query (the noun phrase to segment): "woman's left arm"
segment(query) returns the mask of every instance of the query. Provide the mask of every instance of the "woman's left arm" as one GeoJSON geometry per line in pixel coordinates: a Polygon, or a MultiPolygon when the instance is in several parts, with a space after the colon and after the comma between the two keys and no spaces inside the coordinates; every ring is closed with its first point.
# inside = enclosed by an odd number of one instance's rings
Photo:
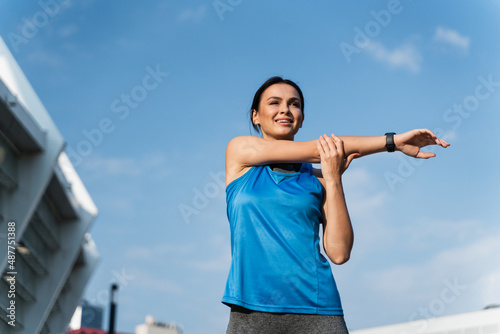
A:
{"type": "MultiPolygon", "coordinates": [[[[400,151],[409,156],[417,158],[422,158],[427,159],[435,156],[435,154],[430,152],[421,152],[420,149],[429,145],[438,145],[444,148],[448,147],[450,144],[443,140],[438,138],[433,132],[427,129],[416,129],[400,134],[394,135],[395,151],[400,151]]],[[[344,146],[346,157],[356,152],[360,156],[364,156],[375,153],[387,151],[386,146],[386,135],[382,136],[341,136],[344,146]]]]}
{"type": "Polygon", "coordinates": [[[342,264],[348,261],[353,244],[354,235],[350,219],[345,200],[341,178],[342,174],[347,168],[349,164],[357,155],[356,153],[352,154],[345,158],[343,143],[341,139],[333,135],[331,137],[324,135],[316,142],[321,159],[321,174],[317,175],[324,188],[324,194],[323,213],[324,217],[323,228],[323,244],[325,252],[333,263],[338,264],[342,264]]]}

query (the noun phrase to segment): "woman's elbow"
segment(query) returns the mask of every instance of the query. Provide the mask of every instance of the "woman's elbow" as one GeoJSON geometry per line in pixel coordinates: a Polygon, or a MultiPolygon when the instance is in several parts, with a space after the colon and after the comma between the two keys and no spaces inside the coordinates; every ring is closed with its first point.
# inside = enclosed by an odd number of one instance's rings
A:
{"type": "Polygon", "coordinates": [[[331,244],[325,243],[324,245],[326,254],[330,260],[331,261],[336,264],[340,265],[345,263],[350,260],[349,259],[351,255],[351,252],[352,246],[347,245],[331,244]]]}
{"type": "Polygon", "coordinates": [[[331,261],[335,264],[337,265],[341,265],[347,262],[350,258],[350,251],[345,250],[341,251],[335,250],[330,250],[330,252],[326,249],[326,253],[331,261]]]}
{"type": "Polygon", "coordinates": [[[324,251],[330,260],[335,264],[340,265],[346,263],[350,258],[351,251],[353,246],[353,237],[345,238],[341,240],[329,240],[325,234],[323,242],[324,251]]]}
{"type": "Polygon", "coordinates": [[[337,265],[341,265],[345,263],[349,260],[350,256],[351,255],[347,254],[342,256],[330,257],[330,258],[333,263],[337,265]]]}

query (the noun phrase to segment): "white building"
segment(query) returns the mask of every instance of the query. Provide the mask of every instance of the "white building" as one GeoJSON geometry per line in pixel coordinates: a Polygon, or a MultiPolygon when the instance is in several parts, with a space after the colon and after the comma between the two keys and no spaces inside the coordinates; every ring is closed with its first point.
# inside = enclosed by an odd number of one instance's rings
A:
{"type": "Polygon", "coordinates": [[[403,323],[366,329],[360,330],[350,331],[351,334],[500,334],[500,307],[485,309],[480,311],[454,315],[441,317],[424,319],[403,323]]]}
{"type": "Polygon", "coordinates": [[[98,255],[95,244],[87,232],[97,214],[97,209],[63,150],[66,144],[59,131],[5,44],[0,37],[0,247],[0,270],[2,274],[0,285],[0,334],[23,333],[29,334],[46,333],[55,334],[64,333],[74,311],[79,302],[85,286],[98,261],[98,255]]]}
{"type": "Polygon", "coordinates": [[[145,320],[145,324],[138,325],[135,329],[135,334],[182,334],[181,328],[172,323],[162,323],[156,322],[152,316],[148,315],[145,320]]]}

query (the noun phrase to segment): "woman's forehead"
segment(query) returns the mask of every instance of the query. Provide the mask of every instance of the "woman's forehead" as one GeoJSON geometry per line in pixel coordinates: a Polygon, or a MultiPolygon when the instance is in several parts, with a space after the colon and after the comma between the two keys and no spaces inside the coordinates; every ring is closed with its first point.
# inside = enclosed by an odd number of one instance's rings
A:
{"type": "Polygon", "coordinates": [[[297,91],[294,87],[285,83],[280,83],[269,86],[264,92],[263,95],[266,98],[272,97],[274,96],[284,98],[296,97],[296,98],[300,99],[299,93],[297,91]]]}

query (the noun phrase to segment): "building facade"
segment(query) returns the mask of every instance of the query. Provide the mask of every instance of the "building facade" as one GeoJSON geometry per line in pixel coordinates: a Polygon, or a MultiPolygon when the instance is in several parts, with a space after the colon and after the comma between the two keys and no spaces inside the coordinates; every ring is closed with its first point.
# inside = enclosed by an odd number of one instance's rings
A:
{"type": "Polygon", "coordinates": [[[99,256],[96,247],[88,231],[97,214],[97,209],[64,151],[65,142],[50,116],[5,44],[0,37],[0,248],[0,271],[2,275],[0,286],[0,333],[53,334],[66,333],[66,328],[81,297],[85,286],[98,261],[99,256]]]}
{"type": "Polygon", "coordinates": [[[135,334],[182,334],[182,330],[176,324],[172,323],[166,323],[156,322],[152,316],[148,315],[145,320],[144,324],[137,325],[135,329],[135,334]]]}
{"type": "Polygon", "coordinates": [[[448,316],[432,318],[424,318],[409,322],[360,330],[350,331],[351,334],[500,334],[500,308],[496,307],[486,309],[479,311],[448,316]]]}

